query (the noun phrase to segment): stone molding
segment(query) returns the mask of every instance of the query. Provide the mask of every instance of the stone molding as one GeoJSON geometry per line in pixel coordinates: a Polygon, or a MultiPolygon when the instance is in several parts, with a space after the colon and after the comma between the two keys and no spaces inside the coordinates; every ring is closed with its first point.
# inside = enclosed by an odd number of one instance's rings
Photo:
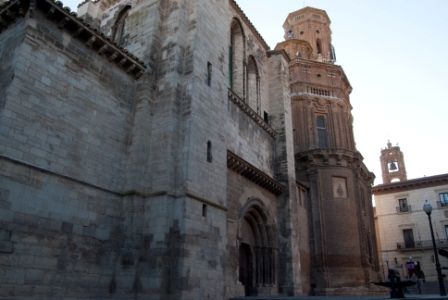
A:
{"type": "Polygon", "coordinates": [[[94,50],[100,56],[104,55],[110,63],[113,63],[130,75],[133,75],[135,79],[139,79],[147,68],[143,61],[136,57],[125,49],[112,41],[102,33],[95,29],[91,28],[91,25],[86,23],[67,7],[62,7],[62,2],[51,0],[28,0],[23,1],[18,0],[14,1],[9,1],[0,6],[0,34],[11,24],[16,22],[19,17],[24,17],[28,11],[30,18],[34,18],[34,12],[37,8],[42,11],[47,19],[55,23],[60,30],[64,29],[70,33],[72,37],[84,42],[85,46],[94,50]]]}
{"type": "Polygon", "coordinates": [[[231,170],[253,182],[268,191],[276,195],[280,195],[286,188],[275,180],[263,172],[247,162],[233,153],[227,150],[227,167],[231,170]]]}
{"type": "Polygon", "coordinates": [[[295,156],[297,162],[304,162],[308,164],[308,167],[315,167],[338,166],[345,167],[354,168],[358,169],[360,177],[367,182],[371,182],[372,184],[375,177],[374,173],[370,172],[367,168],[363,162],[363,158],[360,152],[347,149],[339,148],[317,148],[297,153],[295,156]]]}
{"type": "Polygon", "coordinates": [[[372,190],[374,195],[384,194],[401,191],[410,190],[420,189],[437,186],[441,185],[448,184],[448,173],[444,174],[414,179],[404,181],[396,182],[385,184],[381,184],[373,187],[372,190]]]}
{"type": "Polygon", "coordinates": [[[243,101],[232,91],[228,89],[228,99],[234,103],[246,114],[250,117],[264,130],[270,135],[274,138],[276,137],[276,133],[260,116],[243,101]]]}

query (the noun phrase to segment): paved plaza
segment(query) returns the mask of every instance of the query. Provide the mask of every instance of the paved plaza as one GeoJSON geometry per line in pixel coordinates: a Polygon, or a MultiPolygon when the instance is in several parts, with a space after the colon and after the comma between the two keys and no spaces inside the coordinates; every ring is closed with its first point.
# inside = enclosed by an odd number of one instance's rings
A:
{"type": "MultiPolygon", "coordinates": [[[[382,296],[310,296],[288,297],[253,297],[233,298],[230,300],[251,300],[249,299],[258,300],[359,300],[375,300],[390,299],[390,295],[384,295],[382,296]]],[[[411,299],[415,300],[419,299],[426,300],[443,300],[447,299],[448,300],[448,296],[430,295],[405,295],[405,299],[411,299]]]]}

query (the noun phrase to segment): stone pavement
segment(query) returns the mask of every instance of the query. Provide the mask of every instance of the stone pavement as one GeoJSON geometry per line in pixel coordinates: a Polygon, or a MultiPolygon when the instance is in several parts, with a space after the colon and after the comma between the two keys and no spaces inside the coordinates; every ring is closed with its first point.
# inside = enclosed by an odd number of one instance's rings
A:
{"type": "MultiPolygon", "coordinates": [[[[390,299],[390,295],[384,295],[382,296],[308,296],[286,297],[249,297],[233,298],[230,300],[377,300],[390,299]]],[[[448,296],[430,295],[405,295],[405,299],[420,300],[448,300],[448,296]]]]}

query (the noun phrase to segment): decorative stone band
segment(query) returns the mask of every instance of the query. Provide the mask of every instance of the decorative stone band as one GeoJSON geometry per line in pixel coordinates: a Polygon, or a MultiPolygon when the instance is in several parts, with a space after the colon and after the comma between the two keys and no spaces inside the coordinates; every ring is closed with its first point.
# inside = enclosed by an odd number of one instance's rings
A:
{"type": "Polygon", "coordinates": [[[94,50],[100,55],[106,56],[109,61],[115,64],[136,79],[139,79],[147,68],[143,62],[125,49],[112,41],[102,33],[95,29],[91,28],[90,24],[85,23],[82,19],[78,18],[76,12],[71,12],[68,7],[62,7],[62,2],[50,0],[17,0],[13,1],[8,1],[0,5],[0,33],[11,24],[17,21],[18,17],[24,17],[28,11],[31,18],[33,18],[35,10],[41,10],[47,19],[55,23],[58,28],[68,31],[73,37],[84,42],[85,46],[94,50]]]}
{"type": "Polygon", "coordinates": [[[309,167],[315,167],[338,166],[347,167],[357,169],[361,178],[367,182],[373,183],[375,177],[374,173],[370,172],[367,168],[363,162],[363,157],[360,152],[347,149],[339,148],[317,148],[297,153],[295,156],[297,163],[302,165],[305,164],[309,167]]]}
{"type": "Polygon", "coordinates": [[[261,171],[231,152],[227,150],[227,165],[229,169],[244,177],[265,189],[266,190],[276,195],[281,194],[285,189],[285,187],[269,176],[261,171]]]}
{"type": "Polygon", "coordinates": [[[166,196],[173,198],[188,197],[212,206],[221,210],[227,211],[227,207],[203,198],[190,192],[181,193],[177,195],[172,194],[167,191],[157,191],[149,193],[142,193],[134,190],[124,191],[112,190],[108,188],[94,184],[88,182],[74,177],[59,173],[24,161],[1,154],[0,155],[0,170],[7,169],[6,164],[10,164],[16,166],[13,168],[22,167],[28,169],[27,174],[30,174],[29,170],[36,172],[45,174],[52,177],[56,177],[63,180],[93,189],[123,197],[131,197],[135,196],[147,199],[155,197],[166,196]]]}
{"type": "Polygon", "coordinates": [[[238,105],[241,110],[250,117],[264,130],[274,138],[276,137],[276,133],[262,118],[243,101],[232,91],[228,89],[228,99],[238,105]]]}

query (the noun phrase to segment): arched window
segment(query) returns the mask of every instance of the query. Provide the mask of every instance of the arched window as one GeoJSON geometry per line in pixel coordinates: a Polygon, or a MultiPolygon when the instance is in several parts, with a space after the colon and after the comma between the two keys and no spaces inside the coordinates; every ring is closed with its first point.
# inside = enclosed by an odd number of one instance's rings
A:
{"type": "Polygon", "coordinates": [[[320,39],[317,39],[316,41],[316,45],[317,49],[316,47],[317,51],[317,54],[321,54],[322,52],[322,44],[320,39]]]}
{"type": "Polygon", "coordinates": [[[132,7],[128,5],[128,6],[124,7],[118,15],[117,19],[112,29],[112,40],[121,46],[124,44],[125,40],[125,36],[126,18],[128,15],[129,11],[132,7]]]}
{"type": "Polygon", "coordinates": [[[231,38],[229,50],[229,81],[228,85],[229,89],[233,90],[240,98],[244,98],[244,74],[245,40],[243,29],[241,24],[238,19],[234,19],[231,24],[231,38]]]}
{"type": "Polygon", "coordinates": [[[316,120],[317,133],[318,141],[319,148],[327,148],[327,139],[326,122],[323,116],[318,116],[316,120]]]}
{"type": "Polygon", "coordinates": [[[246,103],[255,111],[259,114],[260,109],[259,106],[259,97],[258,93],[259,87],[259,77],[258,68],[255,60],[253,56],[250,56],[248,60],[247,69],[247,92],[246,103]]]}

